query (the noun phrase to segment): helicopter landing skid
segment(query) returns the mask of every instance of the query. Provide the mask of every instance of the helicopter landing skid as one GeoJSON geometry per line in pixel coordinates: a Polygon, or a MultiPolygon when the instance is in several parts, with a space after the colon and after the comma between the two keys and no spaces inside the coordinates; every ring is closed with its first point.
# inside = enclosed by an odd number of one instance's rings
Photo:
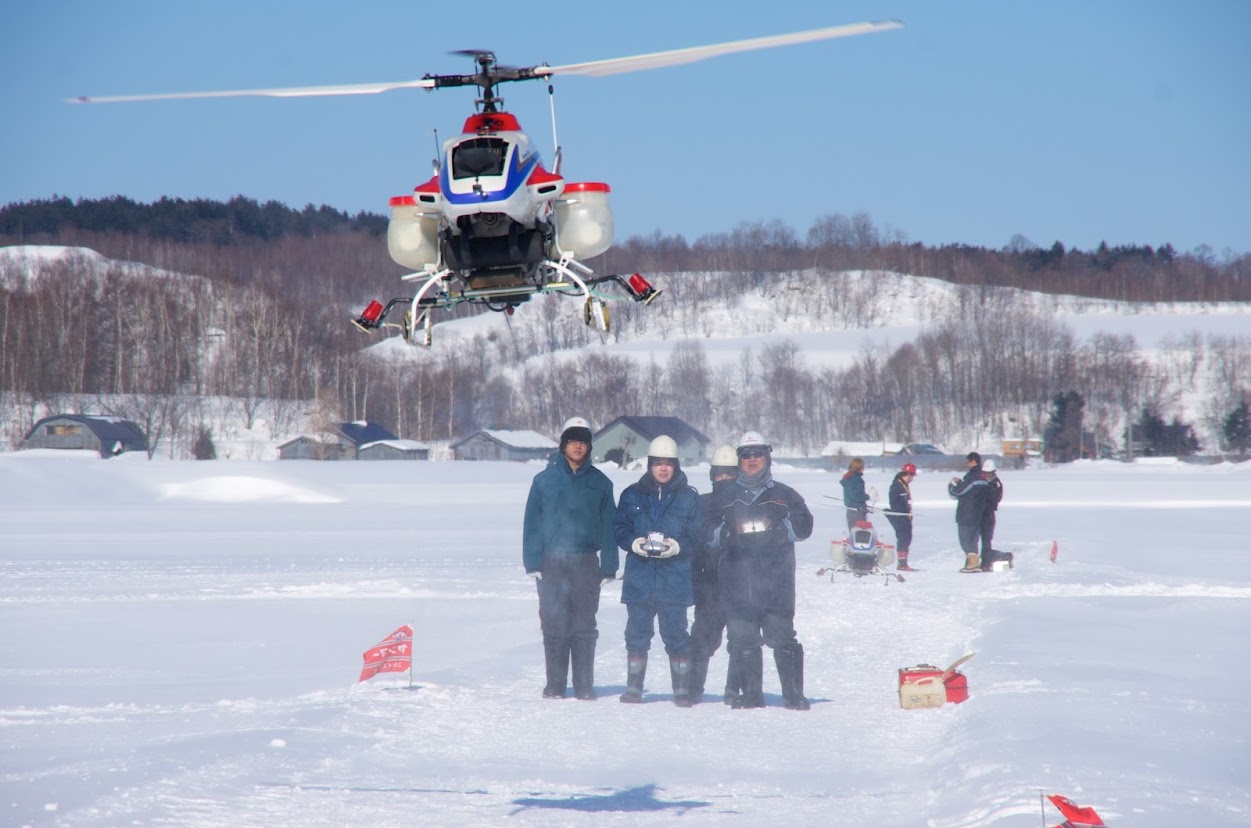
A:
{"type": "Polygon", "coordinates": [[[450,271],[440,271],[430,274],[415,274],[408,279],[429,275],[415,296],[393,298],[385,306],[376,300],[370,302],[361,315],[351,321],[354,326],[365,333],[385,327],[397,327],[406,341],[413,344],[418,326],[423,328],[422,344],[428,347],[431,343],[432,310],[449,310],[463,303],[484,304],[492,310],[511,314],[518,305],[537,295],[552,293],[585,297],[582,314],[584,323],[603,332],[610,330],[609,301],[631,300],[646,305],[655,300],[663,290],[655,288],[637,273],[627,277],[616,274],[587,278],[575,274],[566,264],[581,265],[568,259],[564,262],[544,262],[545,266],[567,278],[533,284],[458,289],[450,290],[445,284],[456,276],[450,271]],[[395,306],[408,305],[400,323],[386,322],[387,318],[395,306]],[[606,294],[594,288],[613,283],[624,289],[626,296],[606,294]]]}

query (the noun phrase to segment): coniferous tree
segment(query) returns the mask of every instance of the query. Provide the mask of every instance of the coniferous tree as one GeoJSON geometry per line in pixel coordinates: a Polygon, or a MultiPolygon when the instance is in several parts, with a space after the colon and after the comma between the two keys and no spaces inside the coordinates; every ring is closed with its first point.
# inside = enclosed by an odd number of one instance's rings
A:
{"type": "Polygon", "coordinates": [[[1158,412],[1144,409],[1134,432],[1136,441],[1141,439],[1141,453],[1146,456],[1161,457],[1177,457],[1193,455],[1198,451],[1200,446],[1192,425],[1182,422],[1179,417],[1174,417],[1171,423],[1166,423],[1158,412]]]}
{"type": "Polygon", "coordinates": [[[1225,418],[1222,429],[1222,435],[1224,446],[1227,450],[1235,452],[1240,456],[1246,456],[1251,445],[1251,420],[1248,403],[1244,400],[1225,418]]]}
{"type": "Polygon", "coordinates": [[[1081,394],[1075,391],[1070,391],[1056,396],[1053,400],[1053,407],[1044,433],[1045,445],[1048,459],[1052,462],[1071,462],[1081,457],[1081,445],[1083,430],[1083,416],[1085,401],[1081,394]]]}
{"type": "Polygon", "coordinates": [[[193,446],[192,451],[194,458],[198,460],[213,460],[217,459],[217,453],[212,437],[211,430],[206,426],[201,426],[198,436],[193,446]]]}

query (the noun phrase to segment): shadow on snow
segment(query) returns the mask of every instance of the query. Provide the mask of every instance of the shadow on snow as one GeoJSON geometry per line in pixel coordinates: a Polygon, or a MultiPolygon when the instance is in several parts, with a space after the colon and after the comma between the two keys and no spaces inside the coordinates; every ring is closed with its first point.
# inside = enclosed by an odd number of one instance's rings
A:
{"type": "Polygon", "coordinates": [[[706,807],[711,803],[701,801],[685,800],[664,801],[657,798],[655,794],[657,788],[656,784],[647,784],[602,795],[590,795],[554,798],[528,797],[514,800],[514,804],[520,806],[515,813],[534,808],[569,810],[588,812],[651,812],[673,810],[682,813],[693,808],[706,807]]]}

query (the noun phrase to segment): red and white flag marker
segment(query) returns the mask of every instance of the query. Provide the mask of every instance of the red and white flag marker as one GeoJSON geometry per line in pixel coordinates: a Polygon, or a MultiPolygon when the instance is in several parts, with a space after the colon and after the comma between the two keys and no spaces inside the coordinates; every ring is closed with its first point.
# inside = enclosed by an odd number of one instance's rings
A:
{"type": "Polygon", "coordinates": [[[1053,828],[1099,828],[1106,825],[1093,808],[1079,806],[1064,796],[1056,794],[1046,796],[1061,812],[1066,821],[1053,828]]]}
{"type": "Polygon", "coordinates": [[[411,625],[405,624],[397,629],[383,640],[363,654],[364,665],[358,681],[363,682],[379,673],[409,671],[409,685],[412,686],[412,649],[413,629],[411,625]]]}

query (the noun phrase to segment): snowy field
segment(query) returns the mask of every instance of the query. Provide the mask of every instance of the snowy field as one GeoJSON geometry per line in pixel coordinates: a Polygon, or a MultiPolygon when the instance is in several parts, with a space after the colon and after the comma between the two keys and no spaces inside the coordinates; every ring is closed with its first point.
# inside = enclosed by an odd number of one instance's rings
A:
{"type": "MultiPolygon", "coordinates": [[[[596,670],[599,702],[545,700],[536,596],[520,565],[521,510],[536,465],[480,463],[149,462],[134,455],[106,462],[76,453],[0,454],[0,825],[387,826],[568,826],[707,825],[1039,826],[1041,790],[1096,808],[1110,826],[1251,826],[1251,464],[1211,466],[1097,463],[1007,472],[996,546],[1016,551],[1017,567],[1005,573],[962,575],[945,475],[923,475],[914,485],[919,516],[912,560],[921,569],[902,584],[817,576],[842,525],[835,474],[779,468],[776,476],[804,493],[818,518],[814,538],[799,547],[797,628],[807,651],[810,713],[783,710],[772,660],[766,656],[766,710],[733,711],[714,700],[685,711],[672,705],[666,676],[653,669],[645,705],[623,705],[625,616],[616,584],[604,589],[596,670]],[[968,652],[969,702],[928,710],[899,710],[896,669],[924,662],[945,665],[968,652]],[[417,628],[415,675],[385,674],[358,685],[362,652],[407,621],[417,628]]],[[[723,649],[712,663],[708,688],[719,690],[726,669],[723,649]]],[[[868,482],[884,494],[889,476],[870,471],[868,482]]],[[[707,467],[690,470],[692,482],[706,491],[707,467]]],[[[612,472],[618,493],[636,475],[612,472]]]]}

